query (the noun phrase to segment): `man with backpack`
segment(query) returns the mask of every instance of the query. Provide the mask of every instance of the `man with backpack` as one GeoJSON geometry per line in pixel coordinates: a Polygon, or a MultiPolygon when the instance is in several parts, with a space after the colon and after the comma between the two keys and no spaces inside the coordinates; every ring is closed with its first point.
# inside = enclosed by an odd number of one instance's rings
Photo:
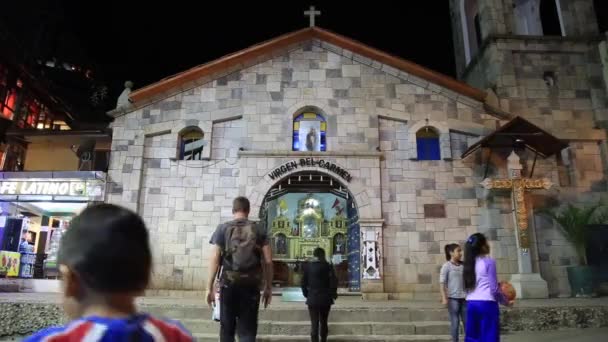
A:
{"type": "Polygon", "coordinates": [[[209,305],[215,305],[215,296],[214,285],[220,266],[222,270],[219,277],[220,287],[220,342],[235,342],[235,333],[238,333],[240,342],[255,342],[258,324],[258,314],[260,299],[260,286],[264,284],[262,298],[265,309],[270,303],[272,295],[272,256],[267,233],[258,225],[248,219],[250,208],[249,200],[244,197],[236,197],[233,202],[233,211],[234,219],[218,226],[211,238],[211,251],[207,289],[207,301],[209,305]]]}

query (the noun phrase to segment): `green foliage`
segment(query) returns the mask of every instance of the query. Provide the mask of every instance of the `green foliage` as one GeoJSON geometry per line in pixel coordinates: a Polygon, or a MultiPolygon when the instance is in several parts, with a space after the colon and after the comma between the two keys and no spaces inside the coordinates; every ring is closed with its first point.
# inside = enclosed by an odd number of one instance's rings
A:
{"type": "Polygon", "coordinates": [[[608,212],[605,206],[600,203],[589,206],[576,206],[568,203],[565,207],[559,208],[541,210],[540,213],[552,219],[557,225],[563,235],[572,245],[575,249],[581,265],[587,265],[586,252],[586,244],[588,240],[589,226],[597,224],[608,224],[608,212]]]}

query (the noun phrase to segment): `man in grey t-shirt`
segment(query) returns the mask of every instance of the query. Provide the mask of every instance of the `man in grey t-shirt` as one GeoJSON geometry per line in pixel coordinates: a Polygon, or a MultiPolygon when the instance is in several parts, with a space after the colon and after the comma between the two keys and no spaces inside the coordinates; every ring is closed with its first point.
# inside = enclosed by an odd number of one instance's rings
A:
{"type": "Polygon", "coordinates": [[[244,197],[236,197],[233,202],[233,211],[234,219],[218,226],[211,238],[210,243],[212,244],[207,289],[207,301],[210,306],[215,303],[214,283],[221,265],[223,269],[220,277],[220,342],[234,342],[237,330],[240,342],[255,342],[258,324],[258,314],[260,299],[260,288],[263,283],[263,303],[265,308],[270,304],[272,293],[272,256],[267,234],[260,226],[248,219],[250,208],[249,200],[244,197]]]}

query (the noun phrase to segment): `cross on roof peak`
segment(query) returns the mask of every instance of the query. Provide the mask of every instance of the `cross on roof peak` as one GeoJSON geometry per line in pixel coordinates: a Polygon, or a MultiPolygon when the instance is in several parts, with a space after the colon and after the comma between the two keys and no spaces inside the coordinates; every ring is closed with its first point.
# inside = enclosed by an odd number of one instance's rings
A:
{"type": "Polygon", "coordinates": [[[315,17],[321,15],[321,11],[319,11],[315,10],[315,6],[310,6],[309,10],[305,11],[304,10],[304,15],[309,17],[309,25],[310,27],[314,27],[315,25],[315,17]]]}

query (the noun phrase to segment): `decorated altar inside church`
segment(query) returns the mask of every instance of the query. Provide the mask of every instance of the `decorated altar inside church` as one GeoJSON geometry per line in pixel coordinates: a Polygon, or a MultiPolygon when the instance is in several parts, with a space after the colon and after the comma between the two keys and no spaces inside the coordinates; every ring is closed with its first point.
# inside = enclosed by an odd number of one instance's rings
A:
{"type": "Polygon", "coordinates": [[[276,200],[276,210],[273,215],[269,215],[268,220],[275,266],[275,275],[274,284],[281,287],[288,286],[298,286],[301,278],[301,263],[312,259],[315,248],[320,247],[325,250],[328,260],[334,264],[339,280],[345,287],[348,282],[347,267],[347,240],[348,220],[344,211],[346,204],[344,200],[333,195],[329,194],[310,193],[306,194],[289,193],[276,200]]]}

